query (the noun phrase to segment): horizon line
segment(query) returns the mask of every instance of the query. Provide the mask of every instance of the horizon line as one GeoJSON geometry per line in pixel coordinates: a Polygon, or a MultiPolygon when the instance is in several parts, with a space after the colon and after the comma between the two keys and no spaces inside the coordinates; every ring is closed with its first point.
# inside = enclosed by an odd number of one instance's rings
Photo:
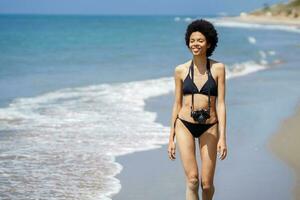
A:
{"type": "MultiPolygon", "coordinates": [[[[0,13],[0,15],[25,15],[30,16],[28,15],[51,16],[176,16],[180,17],[180,16],[184,17],[191,16],[200,16],[200,14],[174,14],[170,13],[162,14],[128,14],[122,13],[124,14],[116,13],[112,13],[108,14],[102,13],[103,14],[97,13],[86,14],[82,13],[0,13]]],[[[214,14],[202,14],[202,16],[224,16],[224,15],[221,14],[222,12],[214,14]]],[[[235,14],[226,14],[225,16],[238,16],[235,14]]]]}

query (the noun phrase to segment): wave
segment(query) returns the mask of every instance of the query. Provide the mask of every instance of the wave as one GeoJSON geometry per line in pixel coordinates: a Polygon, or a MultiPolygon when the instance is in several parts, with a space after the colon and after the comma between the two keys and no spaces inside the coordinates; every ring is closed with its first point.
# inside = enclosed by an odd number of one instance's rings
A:
{"type": "Polygon", "coordinates": [[[214,24],[216,26],[222,27],[239,28],[256,29],[273,30],[288,31],[286,32],[300,33],[300,28],[299,30],[298,26],[292,25],[287,25],[267,24],[261,24],[253,22],[238,22],[238,21],[225,18],[221,17],[217,17],[213,18],[209,17],[198,17],[190,18],[192,17],[187,17],[183,20],[181,20],[177,18],[177,20],[174,19],[174,21],[179,22],[179,21],[190,22],[194,20],[202,18],[208,20],[214,24]]]}
{"type": "Polygon", "coordinates": [[[256,29],[273,30],[278,30],[296,33],[300,33],[300,29],[296,26],[290,25],[284,25],[266,24],[260,24],[253,22],[254,23],[246,22],[238,22],[233,20],[220,18],[210,18],[211,22],[212,22],[217,26],[225,27],[238,28],[256,29]]]}
{"type": "MultiPolygon", "coordinates": [[[[0,108],[0,132],[5,133],[15,132],[15,135],[6,137],[2,134],[0,142],[1,149],[0,160],[0,172],[5,174],[4,178],[9,184],[0,188],[0,194],[9,194],[9,188],[13,185],[16,191],[23,191],[19,194],[15,193],[13,197],[17,199],[25,195],[29,198],[61,197],[72,199],[111,199],[112,195],[118,193],[121,188],[120,181],[114,177],[122,171],[122,166],[115,161],[115,157],[131,153],[160,147],[168,142],[169,134],[169,128],[155,122],[156,113],[144,111],[145,102],[147,98],[171,93],[174,89],[173,77],[163,77],[163,78],[122,83],[92,85],[85,87],[67,88],[29,98],[17,98],[5,108],[0,108]],[[28,186],[35,189],[34,193],[28,186]],[[9,162],[5,158],[11,158],[9,162]]],[[[254,61],[250,61],[226,66],[227,79],[241,76],[268,68],[268,65],[262,65],[254,61]]]]}

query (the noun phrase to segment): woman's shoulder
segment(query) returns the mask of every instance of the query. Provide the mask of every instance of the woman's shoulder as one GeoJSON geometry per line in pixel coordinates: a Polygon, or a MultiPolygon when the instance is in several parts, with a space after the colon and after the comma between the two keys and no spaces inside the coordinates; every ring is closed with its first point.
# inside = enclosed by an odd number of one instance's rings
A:
{"type": "Polygon", "coordinates": [[[191,61],[192,60],[189,60],[185,62],[180,64],[175,67],[175,72],[180,73],[185,72],[189,66],[191,61]]]}
{"type": "Polygon", "coordinates": [[[225,76],[225,64],[224,64],[221,62],[216,60],[210,59],[212,63],[211,68],[212,73],[214,73],[217,78],[221,76],[225,76]]]}
{"type": "Polygon", "coordinates": [[[212,64],[211,68],[216,71],[221,71],[225,70],[225,64],[221,62],[216,60],[210,59],[212,63],[211,66],[212,64]]]}
{"type": "Polygon", "coordinates": [[[180,69],[184,69],[188,67],[189,67],[189,66],[191,62],[191,60],[189,60],[176,66],[176,68],[180,69]]]}

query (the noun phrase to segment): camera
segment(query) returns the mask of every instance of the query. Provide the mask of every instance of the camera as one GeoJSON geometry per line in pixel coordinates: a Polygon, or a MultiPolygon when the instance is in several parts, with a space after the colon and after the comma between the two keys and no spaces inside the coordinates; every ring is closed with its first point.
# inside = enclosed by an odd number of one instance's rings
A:
{"type": "Polygon", "coordinates": [[[191,114],[191,118],[192,116],[194,120],[200,123],[205,123],[206,120],[210,118],[210,114],[208,110],[202,109],[200,110],[192,111],[191,114]]]}

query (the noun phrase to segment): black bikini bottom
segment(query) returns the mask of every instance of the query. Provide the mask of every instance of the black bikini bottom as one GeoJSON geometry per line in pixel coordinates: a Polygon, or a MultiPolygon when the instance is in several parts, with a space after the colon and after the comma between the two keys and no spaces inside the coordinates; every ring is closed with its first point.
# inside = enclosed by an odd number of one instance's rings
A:
{"type": "Polygon", "coordinates": [[[175,126],[177,119],[180,119],[185,126],[193,136],[193,137],[197,138],[201,136],[204,132],[208,130],[209,128],[218,123],[218,121],[214,122],[215,123],[206,124],[192,123],[185,120],[177,116],[176,120],[175,118],[174,129],[175,127],[175,126]]]}

